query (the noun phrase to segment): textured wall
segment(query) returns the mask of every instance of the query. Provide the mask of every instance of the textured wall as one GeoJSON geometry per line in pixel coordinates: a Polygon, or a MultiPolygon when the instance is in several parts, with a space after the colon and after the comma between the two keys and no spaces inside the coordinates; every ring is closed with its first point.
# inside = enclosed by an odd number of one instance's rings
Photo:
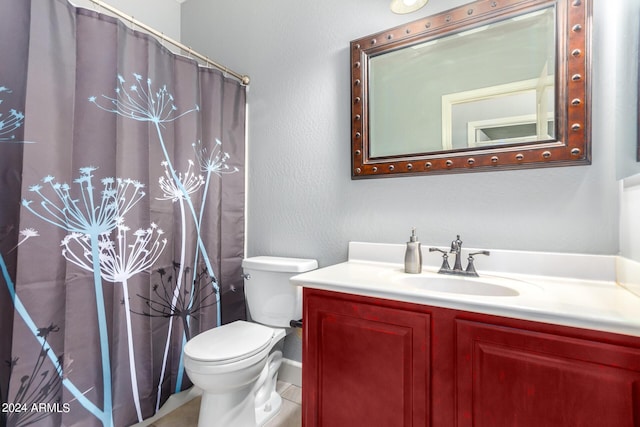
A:
{"type": "Polygon", "coordinates": [[[618,253],[618,193],[616,180],[614,122],[606,117],[617,104],[611,89],[616,68],[603,53],[606,48],[603,20],[617,18],[605,15],[603,2],[596,1],[594,46],[593,123],[593,164],[589,166],[352,181],[350,175],[349,40],[466,3],[462,1],[431,1],[422,11],[405,17],[390,13],[387,0],[275,0],[267,2],[255,0],[189,0],[182,5],[182,40],[226,65],[253,77],[248,99],[250,114],[249,124],[248,255],[266,254],[317,258],[322,266],[346,260],[347,241],[405,242],[411,226],[416,226],[424,244],[446,245],[459,232],[467,246],[510,249],[611,254],[618,253]]]}
{"type": "MultiPolygon", "coordinates": [[[[163,33],[168,37],[178,41],[180,40],[180,4],[175,0],[104,0],[102,1],[116,8],[139,21],[163,33]]],[[[70,0],[71,4],[89,9],[98,11],[102,13],[108,13],[106,10],[94,5],[90,0],[70,0]]],[[[173,49],[170,45],[166,47],[173,49]]]]}

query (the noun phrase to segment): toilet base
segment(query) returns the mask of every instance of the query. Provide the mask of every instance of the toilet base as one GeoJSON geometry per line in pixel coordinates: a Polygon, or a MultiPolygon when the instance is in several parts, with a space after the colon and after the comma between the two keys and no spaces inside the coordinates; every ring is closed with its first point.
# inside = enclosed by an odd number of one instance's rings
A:
{"type": "Polygon", "coordinates": [[[245,388],[224,394],[213,394],[203,393],[201,403],[198,422],[198,427],[240,427],[255,426],[255,421],[253,401],[249,396],[249,389],[245,388]]]}
{"type": "Polygon", "coordinates": [[[277,392],[273,391],[268,401],[259,407],[255,408],[256,423],[257,427],[262,427],[269,421],[278,414],[282,405],[282,398],[277,392]]]}
{"type": "Polygon", "coordinates": [[[273,389],[268,398],[263,404],[256,406],[251,385],[236,389],[231,392],[220,394],[209,393],[203,392],[200,409],[198,427],[262,427],[279,413],[282,405],[282,397],[273,389]]]}

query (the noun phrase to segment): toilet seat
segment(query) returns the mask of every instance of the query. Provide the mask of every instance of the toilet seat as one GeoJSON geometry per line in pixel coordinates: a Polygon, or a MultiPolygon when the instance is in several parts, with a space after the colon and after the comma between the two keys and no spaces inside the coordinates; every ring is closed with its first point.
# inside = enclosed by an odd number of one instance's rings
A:
{"type": "Polygon", "coordinates": [[[188,341],[184,348],[185,355],[195,361],[205,362],[209,365],[224,365],[247,359],[263,351],[271,345],[275,330],[263,325],[242,321],[236,321],[225,325],[205,331],[188,341]]]}

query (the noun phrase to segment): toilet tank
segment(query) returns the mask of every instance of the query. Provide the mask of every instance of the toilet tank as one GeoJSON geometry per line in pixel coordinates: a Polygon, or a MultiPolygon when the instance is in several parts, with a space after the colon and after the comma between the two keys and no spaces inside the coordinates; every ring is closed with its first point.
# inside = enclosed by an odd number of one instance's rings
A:
{"type": "Polygon", "coordinates": [[[290,258],[266,256],[258,256],[244,259],[242,265],[245,278],[244,283],[245,295],[250,316],[252,321],[274,327],[289,327],[290,320],[298,320],[302,318],[302,292],[300,287],[291,284],[289,280],[292,276],[318,268],[317,261],[312,259],[290,258]]]}

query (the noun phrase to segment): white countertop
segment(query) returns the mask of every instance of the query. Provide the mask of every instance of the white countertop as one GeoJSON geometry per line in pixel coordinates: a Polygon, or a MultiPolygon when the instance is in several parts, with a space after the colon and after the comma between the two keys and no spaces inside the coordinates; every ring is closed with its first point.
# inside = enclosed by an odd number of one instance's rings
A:
{"type": "MultiPolygon", "coordinates": [[[[349,261],[294,276],[290,282],[300,286],[382,298],[548,323],[618,333],[640,337],[640,298],[617,284],[615,280],[615,257],[607,257],[554,254],[519,253],[515,251],[492,251],[491,257],[510,256],[510,270],[517,270],[520,262],[529,265],[546,262],[545,273],[555,273],[549,265],[549,254],[564,270],[575,271],[572,277],[526,274],[519,274],[512,271],[485,271],[481,266],[487,263],[485,257],[477,257],[476,266],[481,278],[465,278],[468,282],[478,281],[506,286],[517,291],[515,296],[492,296],[433,291],[406,285],[407,276],[418,276],[404,273],[404,266],[399,256],[404,253],[404,245],[389,245],[350,243],[349,261]]],[[[436,274],[441,260],[436,254],[429,254],[423,246],[423,261],[428,256],[428,261],[423,263],[422,276],[426,279],[442,279],[444,275],[436,274]]],[[[458,276],[444,276],[451,279],[458,276]]]]}

